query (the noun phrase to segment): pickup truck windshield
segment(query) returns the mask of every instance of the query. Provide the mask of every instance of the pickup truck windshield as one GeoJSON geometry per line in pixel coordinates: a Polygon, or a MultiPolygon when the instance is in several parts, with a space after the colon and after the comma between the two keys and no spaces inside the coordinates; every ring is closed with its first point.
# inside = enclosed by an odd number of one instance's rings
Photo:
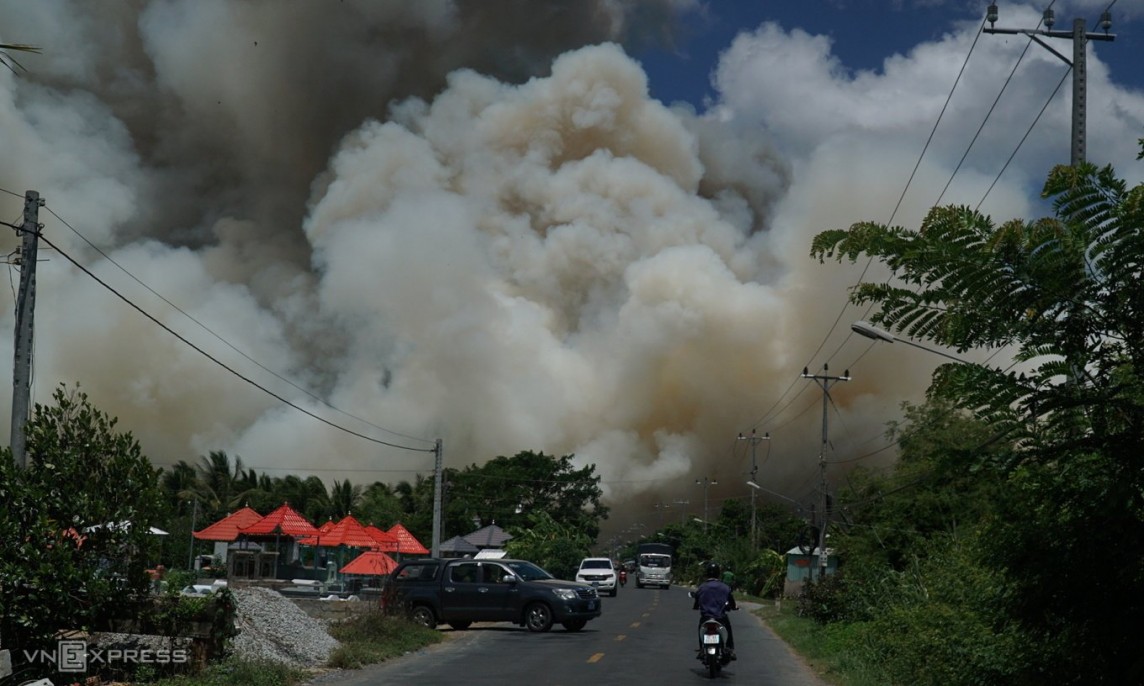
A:
{"type": "Polygon", "coordinates": [[[507,564],[518,577],[525,581],[530,581],[548,579],[554,578],[547,571],[533,564],[526,562],[509,562],[507,564]]]}

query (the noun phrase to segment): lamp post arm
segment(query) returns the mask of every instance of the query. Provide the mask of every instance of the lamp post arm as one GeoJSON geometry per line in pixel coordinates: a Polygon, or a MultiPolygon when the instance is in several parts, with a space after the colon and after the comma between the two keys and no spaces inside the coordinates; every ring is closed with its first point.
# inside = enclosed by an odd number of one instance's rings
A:
{"type": "Polygon", "coordinates": [[[967,360],[962,359],[953,355],[928,347],[906,339],[895,337],[894,341],[905,343],[914,347],[942,356],[959,363],[968,365],[975,364],[967,360]]]}

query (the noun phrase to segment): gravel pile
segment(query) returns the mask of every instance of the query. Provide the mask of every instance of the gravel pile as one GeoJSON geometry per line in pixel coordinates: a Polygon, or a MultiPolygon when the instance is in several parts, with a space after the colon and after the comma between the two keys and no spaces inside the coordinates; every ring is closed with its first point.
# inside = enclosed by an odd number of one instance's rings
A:
{"type": "Polygon", "coordinates": [[[232,588],[236,603],[236,625],[240,633],[232,642],[234,652],[241,657],[254,660],[267,660],[299,667],[315,667],[324,665],[340,643],[329,635],[322,622],[309,616],[288,598],[271,589],[258,587],[232,588]]]}

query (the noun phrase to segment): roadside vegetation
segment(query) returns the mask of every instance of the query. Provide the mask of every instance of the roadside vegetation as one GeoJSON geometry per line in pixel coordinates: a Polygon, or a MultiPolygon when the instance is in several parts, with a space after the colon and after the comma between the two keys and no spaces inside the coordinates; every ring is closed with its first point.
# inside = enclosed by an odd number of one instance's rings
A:
{"type": "Polygon", "coordinates": [[[443,641],[440,632],[392,615],[385,614],[378,609],[354,615],[350,620],[332,624],[330,634],[341,642],[341,646],[330,656],[329,667],[341,669],[357,669],[368,665],[386,661],[443,641]]]}
{"type": "Polygon", "coordinates": [[[1115,684],[1144,682],[1144,660],[1135,631],[1144,614],[1144,476],[1139,451],[1144,435],[1144,184],[1130,189],[1109,169],[1085,165],[1053,169],[1044,187],[1056,216],[1033,221],[1012,220],[999,225],[969,208],[933,208],[919,231],[866,223],[816,236],[811,254],[822,259],[872,258],[885,264],[894,275],[888,283],[861,283],[851,292],[854,304],[877,306],[870,320],[899,334],[958,350],[1007,350],[1004,365],[947,363],[936,369],[925,406],[906,406],[903,421],[889,427],[901,455],[890,474],[855,471],[837,502],[832,542],[843,563],[839,574],[808,586],[795,608],[800,621],[778,616],[771,621],[848,684],[1115,684]]]}

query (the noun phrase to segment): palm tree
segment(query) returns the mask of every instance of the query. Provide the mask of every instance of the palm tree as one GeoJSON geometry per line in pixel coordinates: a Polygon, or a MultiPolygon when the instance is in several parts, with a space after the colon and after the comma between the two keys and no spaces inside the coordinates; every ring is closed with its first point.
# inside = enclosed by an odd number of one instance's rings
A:
{"type": "Polygon", "coordinates": [[[241,458],[236,456],[232,470],[229,456],[223,451],[211,451],[208,456],[200,456],[200,464],[196,466],[198,479],[186,497],[199,501],[204,511],[211,517],[216,519],[240,507],[250,490],[243,481],[244,475],[241,458]]]}
{"type": "Polygon", "coordinates": [[[354,486],[348,479],[342,482],[335,480],[329,496],[329,515],[334,519],[340,519],[354,512],[361,503],[363,496],[363,489],[361,485],[354,486]]]}

